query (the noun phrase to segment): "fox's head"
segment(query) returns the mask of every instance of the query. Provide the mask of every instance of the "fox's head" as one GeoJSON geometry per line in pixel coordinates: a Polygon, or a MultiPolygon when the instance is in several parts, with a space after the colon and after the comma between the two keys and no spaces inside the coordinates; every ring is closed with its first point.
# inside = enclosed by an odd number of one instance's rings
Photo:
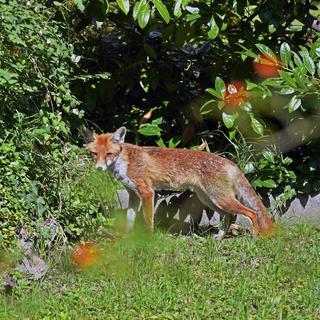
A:
{"type": "Polygon", "coordinates": [[[83,135],[86,149],[90,152],[93,160],[96,164],[96,168],[99,169],[105,170],[113,164],[117,159],[122,149],[121,145],[124,141],[126,133],[126,128],[121,126],[117,131],[113,133],[101,134],[97,134],[92,132],[86,128],[83,128],[83,135]]]}

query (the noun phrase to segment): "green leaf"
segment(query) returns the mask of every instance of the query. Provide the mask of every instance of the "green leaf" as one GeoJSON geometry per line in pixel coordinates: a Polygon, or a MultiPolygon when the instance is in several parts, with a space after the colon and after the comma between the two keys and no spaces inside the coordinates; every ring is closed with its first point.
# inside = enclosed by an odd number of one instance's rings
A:
{"type": "Polygon", "coordinates": [[[116,1],[118,4],[121,10],[127,15],[130,9],[130,5],[129,0],[116,0],[116,1]]]}
{"type": "Polygon", "coordinates": [[[201,15],[197,12],[190,14],[187,15],[186,20],[187,22],[191,22],[199,19],[200,17],[201,19],[201,15]]]}
{"type": "Polygon", "coordinates": [[[220,92],[219,94],[215,89],[211,88],[207,88],[205,91],[217,98],[221,98],[220,92]]]}
{"type": "Polygon", "coordinates": [[[163,119],[164,118],[160,117],[155,119],[151,122],[153,123],[151,124],[158,125],[162,124],[163,120],[163,119]]]}
{"type": "Polygon", "coordinates": [[[222,114],[222,119],[226,127],[229,129],[234,125],[235,118],[234,115],[226,114],[224,111],[222,114]]]}
{"type": "Polygon", "coordinates": [[[208,31],[208,35],[209,39],[213,40],[214,39],[218,36],[219,32],[219,28],[213,16],[212,16],[210,21],[209,24],[210,30],[208,31]]]}
{"type": "Polygon", "coordinates": [[[209,113],[212,112],[215,101],[216,100],[210,100],[208,101],[201,106],[200,111],[201,114],[204,115],[209,113]]]}
{"type": "Polygon", "coordinates": [[[251,82],[248,80],[246,80],[246,86],[247,90],[251,90],[258,87],[258,85],[256,83],[252,82],[251,82]]]}
{"type": "Polygon", "coordinates": [[[296,86],[299,87],[303,88],[303,89],[307,90],[308,86],[306,85],[310,82],[305,80],[309,79],[307,74],[308,70],[303,65],[300,67],[296,67],[293,71],[294,78],[296,82],[296,86]]]}
{"type": "Polygon", "coordinates": [[[282,88],[283,84],[283,83],[282,79],[274,78],[269,78],[265,79],[262,83],[264,86],[270,86],[276,88],[280,88],[278,89],[282,88]]]}
{"type": "Polygon", "coordinates": [[[236,134],[237,130],[232,130],[234,131],[230,131],[229,134],[229,139],[232,140],[234,139],[236,134]]]}
{"type": "Polygon", "coordinates": [[[280,75],[285,82],[289,87],[295,88],[297,87],[295,79],[291,77],[292,75],[293,74],[285,71],[280,71],[280,75]]]}
{"type": "Polygon", "coordinates": [[[290,61],[291,57],[291,51],[290,47],[288,43],[285,42],[281,44],[280,51],[280,56],[282,61],[286,67],[287,67],[290,61]]]}
{"type": "Polygon", "coordinates": [[[315,53],[319,58],[320,56],[320,48],[318,47],[319,48],[315,48],[315,53]]]}
{"type": "Polygon", "coordinates": [[[79,11],[84,12],[85,8],[85,5],[83,4],[83,0],[74,0],[74,3],[79,10],[79,11]]]}
{"type": "Polygon", "coordinates": [[[159,147],[164,147],[165,149],[166,145],[162,138],[159,138],[156,142],[159,147]]]}
{"type": "Polygon", "coordinates": [[[250,114],[251,122],[251,126],[255,133],[259,134],[261,136],[263,135],[263,131],[264,131],[262,124],[256,119],[255,118],[253,114],[250,114]]]}
{"type": "Polygon", "coordinates": [[[182,0],[176,0],[176,2],[174,8],[174,14],[176,17],[180,15],[181,11],[181,8],[182,0]]]}
{"type": "Polygon", "coordinates": [[[247,112],[253,111],[252,110],[252,104],[248,101],[245,102],[245,103],[241,105],[241,109],[247,112]]]}
{"type": "Polygon", "coordinates": [[[257,179],[253,182],[253,186],[256,187],[261,187],[272,188],[276,188],[277,186],[276,182],[274,180],[270,179],[264,180],[257,179]]]}
{"type": "Polygon", "coordinates": [[[286,107],[288,107],[289,113],[291,113],[298,109],[300,106],[301,108],[301,99],[298,99],[296,95],[294,95],[289,102],[286,107]]]}
{"type": "Polygon", "coordinates": [[[133,11],[133,16],[134,20],[137,20],[138,17],[146,3],[146,0],[140,0],[142,1],[137,1],[135,4],[133,11]]]}
{"type": "Polygon", "coordinates": [[[218,93],[218,98],[219,98],[223,99],[225,95],[226,87],[224,82],[220,77],[216,77],[215,82],[215,88],[217,95],[218,93]]]}
{"type": "Polygon", "coordinates": [[[18,74],[14,73],[12,73],[4,69],[0,68],[0,79],[1,81],[1,77],[5,82],[11,83],[9,84],[12,84],[18,81],[17,78],[18,80],[18,74]]]}
{"type": "Polygon", "coordinates": [[[289,95],[293,93],[294,93],[295,90],[293,88],[289,87],[284,87],[280,90],[280,94],[283,95],[289,95]]]}
{"type": "Polygon", "coordinates": [[[182,7],[184,8],[189,4],[190,0],[182,0],[182,7]]]}
{"type": "Polygon", "coordinates": [[[272,188],[276,188],[277,186],[276,182],[275,181],[271,179],[266,179],[268,180],[263,180],[262,183],[263,187],[272,188]]]}
{"type": "Polygon", "coordinates": [[[166,23],[169,23],[170,19],[170,15],[168,11],[168,10],[164,4],[161,0],[153,0],[153,2],[157,10],[166,23]]]}
{"type": "Polygon", "coordinates": [[[315,64],[311,57],[308,55],[304,55],[303,58],[303,62],[306,68],[310,74],[314,75],[315,73],[315,64]]]}
{"type": "Polygon", "coordinates": [[[292,163],[294,161],[289,157],[287,157],[283,159],[282,162],[284,164],[288,165],[292,163]]]}
{"type": "Polygon", "coordinates": [[[271,57],[276,58],[275,54],[274,53],[270,48],[263,44],[255,44],[259,51],[264,54],[271,57]]]}
{"type": "Polygon", "coordinates": [[[198,13],[200,12],[200,8],[197,6],[187,6],[186,9],[189,13],[194,14],[194,13],[198,13]]]}
{"type": "Polygon", "coordinates": [[[156,124],[143,124],[138,130],[139,133],[146,136],[160,136],[161,134],[162,129],[156,124]]]}
{"type": "Polygon", "coordinates": [[[241,57],[243,61],[244,60],[248,57],[250,57],[254,59],[257,59],[258,57],[258,55],[251,50],[240,44],[236,44],[239,46],[245,51],[241,53],[241,57]]]}
{"type": "Polygon", "coordinates": [[[173,138],[172,137],[169,141],[168,146],[170,148],[174,148],[178,145],[179,145],[181,141],[182,140],[177,137],[173,138]]]}
{"type": "Polygon", "coordinates": [[[150,10],[150,6],[149,3],[146,3],[143,7],[138,16],[138,23],[139,25],[142,29],[147,25],[150,18],[150,14],[151,14],[150,10]]]}
{"type": "Polygon", "coordinates": [[[274,153],[270,150],[264,150],[262,154],[264,158],[268,160],[269,162],[274,163],[275,161],[275,157],[274,153]]]}
{"type": "Polygon", "coordinates": [[[301,59],[297,53],[293,52],[292,51],[293,59],[295,63],[298,67],[303,65],[302,61],[301,60],[301,59]]]}
{"type": "Polygon", "coordinates": [[[19,36],[18,34],[9,34],[9,37],[7,38],[11,39],[9,40],[15,44],[21,45],[25,47],[27,47],[27,45],[25,41],[20,37],[19,36]]]}

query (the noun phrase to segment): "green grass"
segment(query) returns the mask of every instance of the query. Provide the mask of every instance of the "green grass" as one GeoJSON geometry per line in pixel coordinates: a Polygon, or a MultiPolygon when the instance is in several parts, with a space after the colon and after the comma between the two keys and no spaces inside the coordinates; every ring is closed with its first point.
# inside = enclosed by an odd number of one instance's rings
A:
{"type": "Polygon", "coordinates": [[[190,238],[174,237],[157,232],[153,237],[144,236],[139,233],[103,245],[103,261],[91,270],[76,270],[66,258],[52,264],[52,270],[44,280],[23,285],[23,281],[9,294],[0,294],[0,319],[237,319],[320,319],[320,233],[317,227],[310,225],[299,225],[288,227],[282,226],[276,235],[271,239],[261,238],[254,240],[246,236],[229,238],[217,243],[209,238],[192,237],[190,238]]]}

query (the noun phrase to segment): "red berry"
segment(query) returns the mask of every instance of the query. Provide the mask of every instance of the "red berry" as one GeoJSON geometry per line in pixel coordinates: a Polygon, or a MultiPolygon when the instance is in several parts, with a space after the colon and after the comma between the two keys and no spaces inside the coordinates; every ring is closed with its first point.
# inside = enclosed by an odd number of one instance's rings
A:
{"type": "Polygon", "coordinates": [[[238,107],[245,102],[246,102],[248,95],[245,84],[239,81],[233,81],[231,82],[226,84],[226,90],[224,100],[225,104],[230,107],[238,107]]]}
{"type": "Polygon", "coordinates": [[[276,57],[269,56],[264,54],[261,54],[257,59],[253,61],[253,65],[255,72],[259,77],[263,78],[276,77],[279,75],[279,71],[281,67],[276,57]]]}

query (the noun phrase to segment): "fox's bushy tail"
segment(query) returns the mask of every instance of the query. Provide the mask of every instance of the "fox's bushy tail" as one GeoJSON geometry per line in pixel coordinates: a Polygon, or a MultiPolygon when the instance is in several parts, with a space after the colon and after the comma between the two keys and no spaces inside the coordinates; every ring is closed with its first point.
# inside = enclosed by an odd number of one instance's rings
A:
{"type": "Polygon", "coordinates": [[[243,203],[247,207],[256,211],[259,225],[260,233],[268,235],[272,232],[273,224],[274,224],[273,220],[271,216],[268,212],[261,200],[247,179],[242,172],[238,172],[241,176],[237,180],[237,185],[236,187],[239,199],[239,201],[243,203]]]}

